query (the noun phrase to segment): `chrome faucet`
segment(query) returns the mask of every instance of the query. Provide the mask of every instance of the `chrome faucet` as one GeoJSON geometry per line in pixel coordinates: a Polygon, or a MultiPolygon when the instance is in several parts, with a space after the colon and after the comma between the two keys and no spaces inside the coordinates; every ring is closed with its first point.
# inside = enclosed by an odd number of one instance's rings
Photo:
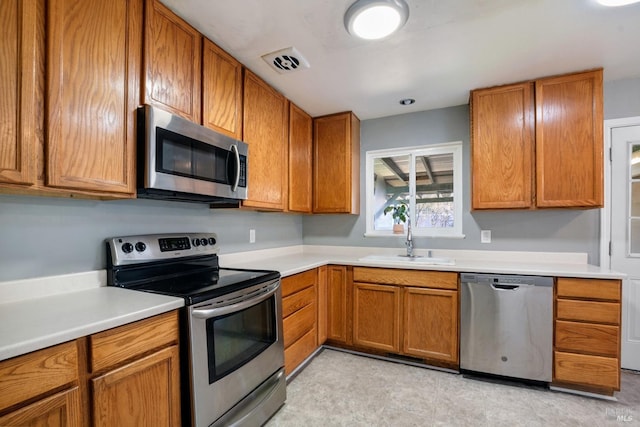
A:
{"type": "Polygon", "coordinates": [[[407,220],[408,231],[407,229],[407,237],[405,243],[405,244],[407,248],[407,257],[414,257],[414,253],[413,252],[414,248],[412,234],[411,221],[409,217],[407,220]]]}

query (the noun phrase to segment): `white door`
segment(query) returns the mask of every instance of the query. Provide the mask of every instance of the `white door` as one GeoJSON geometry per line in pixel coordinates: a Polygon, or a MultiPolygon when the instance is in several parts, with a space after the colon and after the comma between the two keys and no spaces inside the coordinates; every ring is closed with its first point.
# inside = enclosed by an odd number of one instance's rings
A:
{"type": "Polygon", "coordinates": [[[621,364],[623,368],[640,370],[640,125],[615,127],[611,128],[611,146],[612,150],[611,177],[611,270],[627,273],[628,277],[623,283],[622,328],[622,354],[621,364]]]}

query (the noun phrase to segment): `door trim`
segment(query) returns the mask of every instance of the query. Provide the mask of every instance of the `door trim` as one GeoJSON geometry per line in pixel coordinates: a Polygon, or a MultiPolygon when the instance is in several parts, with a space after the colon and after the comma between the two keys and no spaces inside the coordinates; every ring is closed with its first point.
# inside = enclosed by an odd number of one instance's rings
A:
{"type": "Polygon", "coordinates": [[[611,158],[610,149],[612,146],[611,135],[614,128],[640,125],[640,116],[623,118],[604,120],[604,152],[605,156],[604,169],[604,206],[600,210],[600,264],[601,267],[611,269],[611,258],[609,254],[609,243],[611,239],[611,220],[610,216],[611,202],[611,158]]]}

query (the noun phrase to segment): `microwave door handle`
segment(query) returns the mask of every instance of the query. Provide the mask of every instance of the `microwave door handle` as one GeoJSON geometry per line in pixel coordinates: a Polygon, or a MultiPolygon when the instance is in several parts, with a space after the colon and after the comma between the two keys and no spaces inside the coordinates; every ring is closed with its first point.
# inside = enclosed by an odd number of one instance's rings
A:
{"type": "Polygon", "coordinates": [[[252,296],[252,297],[237,303],[225,306],[208,309],[194,309],[191,313],[193,317],[204,320],[215,317],[220,316],[239,311],[257,304],[269,298],[275,294],[281,284],[277,282],[268,288],[268,290],[261,294],[252,296]]]}
{"type": "Polygon", "coordinates": [[[231,147],[231,151],[235,154],[236,164],[236,175],[234,184],[233,184],[231,189],[234,193],[237,189],[239,184],[240,174],[240,169],[241,165],[240,160],[240,156],[236,145],[232,145],[231,147]]]}

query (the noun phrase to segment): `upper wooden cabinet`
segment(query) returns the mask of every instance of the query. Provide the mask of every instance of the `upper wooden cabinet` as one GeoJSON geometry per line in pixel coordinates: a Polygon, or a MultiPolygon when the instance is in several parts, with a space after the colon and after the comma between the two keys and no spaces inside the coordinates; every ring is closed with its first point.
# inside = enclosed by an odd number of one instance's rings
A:
{"type": "Polygon", "coordinates": [[[292,103],[290,103],[289,116],[289,178],[288,176],[289,193],[288,210],[294,212],[311,213],[312,209],[312,184],[313,154],[313,141],[312,118],[308,114],[292,103]]]}
{"type": "Polygon", "coordinates": [[[37,33],[39,29],[37,0],[3,0],[0,4],[0,50],[1,54],[0,69],[0,148],[0,182],[21,185],[33,185],[36,181],[36,153],[38,141],[36,131],[38,114],[42,115],[42,102],[36,96],[38,65],[36,53],[37,33]]]}
{"type": "Polygon", "coordinates": [[[202,35],[182,19],[175,14],[157,0],[148,0],[146,7],[144,62],[144,103],[154,105],[172,112],[196,123],[201,123],[201,85],[202,35]]]}
{"type": "Polygon", "coordinates": [[[359,214],[360,166],[360,121],[351,111],[337,114],[314,118],[313,213],[340,213],[359,214]]]}
{"type": "Polygon", "coordinates": [[[239,140],[242,140],[242,65],[231,56],[205,37],[203,45],[202,84],[202,105],[203,115],[202,119],[203,125],[239,140]]]}
{"type": "Polygon", "coordinates": [[[472,91],[471,102],[472,208],[477,209],[553,207],[601,207],[603,203],[603,123],[602,70],[591,71],[541,79],[537,81],[472,91]]]}
{"type": "Polygon", "coordinates": [[[243,139],[249,146],[248,167],[248,199],[242,202],[244,206],[268,210],[285,210],[288,202],[287,196],[288,180],[288,144],[287,135],[288,111],[286,99],[249,70],[245,70],[244,85],[244,98],[243,139]]]}
{"type": "Polygon", "coordinates": [[[46,160],[46,185],[65,189],[132,194],[135,190],[134,162],[135,148],[134,111],[139,102],[139,79],[141,59],[142,13],[142,0],[103,0],[88,2],[80,2],[73,0],[51,0],[48,4],[48,35],[47,42],[48,56],[47,138],[45,146],[46,160]]]}

